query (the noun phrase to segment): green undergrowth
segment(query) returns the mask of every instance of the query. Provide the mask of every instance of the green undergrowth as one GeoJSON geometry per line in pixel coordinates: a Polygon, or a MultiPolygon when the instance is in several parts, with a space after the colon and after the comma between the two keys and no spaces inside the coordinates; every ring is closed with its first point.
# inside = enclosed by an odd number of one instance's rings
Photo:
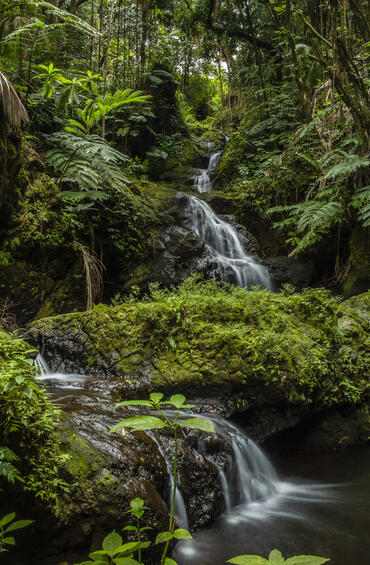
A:
{"type": "MultiPolygon", "coordinates": [[[[91,312],[66,315],[38,321],[34,325],[34,331],[56,336],[67,331],[71,338],[82,344],[81,362],[87,372],[95,367],[103,368],[107,373],[124,374],[133,379],[142,374],[149,375],[152,387],[173,387],[186,391],[189,387],[224,386],[243,393],[247,403],[257,401],[267,394],[272,401],[279,400],[297,403],[317,403],[324,406],[346,403],[355,404],[364,399],[368,382],[366,365],[369,360],[366,345],[366,320],[358,315],[356,308],[347,307],[325,289],[309,289],[297,295],[289,286],[277,295],[261,289],[250,291],[192,277],[176,290],[160,290],[153,285],[150,296],[140,301],[134,299],[113,307],[98,305],[91,312]]],[[[368,295],[362,296],[364,305],[368,310],[368,295]]]]}
{"type": "MultiPolygon", "coordinates": [[[[60,412],[54,406],[50,404],[46,393],[40,389],[36,381],[32,357],[35,352],[25,342],[10,335],[0,330],[0,443],[1,449],[7,448],[13,452],[12,463],[15,473],[13,482],[17,483],[23,490],[31,492],[52,508],[56,507],[58,495],[69,487],[61,477],[61,470],[66,461],[67,457],[60,449],[60,444],[56,434],[57,423],[60,412]]],[[[2,479],[0,474],[0,488],[2,479]]]]}

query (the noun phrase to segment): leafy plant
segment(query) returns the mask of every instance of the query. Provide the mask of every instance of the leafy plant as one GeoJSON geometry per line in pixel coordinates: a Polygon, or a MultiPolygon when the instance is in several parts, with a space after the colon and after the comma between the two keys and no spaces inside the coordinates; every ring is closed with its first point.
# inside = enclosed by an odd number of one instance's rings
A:
{"type": "Polygon", "coordinates": [[[0,551],[7,551],[6,546],[13,545],[15,544],[15,540],[13,536],[9,536],[10,533],[28,526],[34,522],[33,520],[24,520],[14,521],[16,516],[15,511],[4,516],[0,521],[0,551]]]}
{"type": "Polygon", "coordinates": [[[21,478],[20,473],[13,463],[19,461],[19,457],[10,449],[8,447],[0,446],[0,476],[4,477],[10,483],[14,484],[16,480],[20,480],[21,478]]]}
{"type": "Polygon", "coordinates": [[[124,434],[125,427],[134,431],[143,430],[153,430],[167,428],[172,431],[174,439],[173,486],[172,490],[168,530],[158,534],[156,539],[155,544],[165,543],[165,545],[161,559],[161,565],[166,564],[166,558],[171,540],[176,539],[191,539],[191,535],[187,530],[180,528],[175,528],[175,516],[174,516],[177,482],[178,444],[178,436],[180,428],[190,428],[208,432],[214,432],[214,426],[209,420],[197,417],[193,418],[181,419],[180,411],[194,406],[186,403],[186,397],[180,394],[172,395],[169,400],[163,400],[164,394],[156,392],[150,394],[149,400],[131,400],[118,403],[116,407],[125,406],[141,406],[146,407],[159,413],[160,417],[154,416],[149,414],[131,417],[123,420],[114,426],[110,431],[113,432],[121,429],[124,434]],[[175,407],[175,414],[173,418],[169,417],[163,409],[167,406],[175,407]]]}
{"type": "MultiPolygon", "coordinates": [[[[188,428],[197,429],[201,431],[214,432],[214,426],[209,420],[202,418],[194,418],[180,419],[180,411],[185,409],[192,408],[191,404],[186,404],[186,397],[180,394],[172,395],[169,400],[162,401],[164,394],[155,392],[150,394],[149,400],[132,400],[120,402],[115,406],[139,406],[146,407],[159,413],[160,417],[148,414],[127,418],[115,425],[110,431],[114,432],[120,430],[125,436],[125,427],[135,431],[155,430],[165,428],[172,430],[174,438],[173,488],[172,490],[168,530],[157,535],[154,545],[165,544],[160,563],[162,565],[176,565],[175,561],[167,556],[170,543],[173,539],[192,539],[191,533],[184,529],[175,527],[176,522],[174,514],[177,482],[178,435],[180,428],[188,428]],[[167,405],[176,409],[174,417],[168,416],[164,410],[167,405]]],[[[140,521],[147,508],[141,498],[134,498],[130,504],[130,508],[127,512],[136,518],[136,524],[124,526],[123,531],[134,531],[137,536],[137,541],[127,543],[122,545],[122,538],[115,532],[110,533],[103,541],[103,549],[90,554],[91,561],[86,561],[77,565],[88,565],[93,562],[99,565],[110,563],[118,565],[143,565],[141,551],[149,547],[152,542],[142,541],[142,533],[152,528],[141,526],[140,521]],[[133,558],[136,552],[138,561],[133,558]]]]}
{"type": "Polygon", "coordinates": [[[121,536],[117,532],[113,531],[104,538],[101,550],[96,551],[89,554],[91,561],[84,561],[78,565],[91,565],[92,562],[96,565],[105,565],[109,564],[120,565],[141,565],[133,557],[134,552],[146,548],[150,545],[150,542],[144,542],[140,541],[136,542],[129,542],[124,544],[121,536]]]}
{"type": "Polygon", "coordinates": [[[0,471],[4,477],[12,482],[16,480],[20,481],[24,489],[32,492],[38,497],[53,506],[59,492],[67,490],[68,486],[61,477],[61,468],[65,462],[66,456],[60,452],[59,442],[56,438],[55,433],[59,411],[48,402],[46,393],[38,387],[35,377],[35,370],[32,356],[36,351],[30,350],[22,340],[0,332],[0,446],[0,471]],[[19,458],[23,462],[20,470],[16,465],[19,458]]]}
{"type": "Polygon", "coordinates": [[[329,559],[307,555],[293,556],[285,560],[279,550],[275,549],[270,552],[268,559],[255,555],[243,555],[237,556],[228,560],[227,563],[231,563],[237,565],[267,565],[265,564],[274,565],[321,565],[329,561],[329,559]]]}

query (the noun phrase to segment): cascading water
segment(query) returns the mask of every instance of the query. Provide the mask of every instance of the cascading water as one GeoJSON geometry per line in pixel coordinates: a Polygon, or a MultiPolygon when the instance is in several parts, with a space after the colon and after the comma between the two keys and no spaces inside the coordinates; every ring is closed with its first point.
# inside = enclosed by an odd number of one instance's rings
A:
{"type": "Polygon", "coordinates": [[[213,173],[216,168],[222,153],[222,150],[215,153],[211,153],[212,144],[208,144],[208,151],[210,152],[210,156],[208,165],[207,169],[198,169],[194,177],[194,185],[200,193],[204,193],[211,192],[213,183],[211,178],[213,173]]]}
{"type": "MultiPolygon", "coordinates": [[[[330,556],[339,565],[365,564],[370,551],[366,516],[370,515],[369,501],[365,494],[370,483],[370,474],[365,475],[370,463],[367,453],[335,454],[328,460],[326,455],[318,461],[311,455],[301,460],[301,472],[312,462],[314,473],[308,480],[296,479],[282,480],[260,448],[233,424],[219,416],[213,414],[208,416],[214,424],[217,436],[221,441],[214,444],[205,437],[197,439],[196,451],[218,469],[220,485],[224,496],[224,512],[209,528],[195,532],[193,540],[177,543],[173,556],[180,565],[222,565],[232,556],[245,553],[266,555],[276,546],[287,556],[305,553],[330,556]],[[337,484],[323,484],[315,481],[323,476],[337,484]],[[350,475],[351,483],[338,484],[338,479],[347,481],[350,475]],[[353,479],[353,468],[359,470],[353,479]],[[351,516],[351,527],[347,524],[351,516]]],[[[57,404],[71,415],[80,436],[89,442],[100,453],[114,458],[114,465],[118,464],[122,446],[122,437],[108,432],[117,419],[107,381],[86,376],[53,374],[44,359],[39,355],[36,365],[42,369],[39,377],[51,391],[57,404]]],[[[180,483],[176,497],[176,514],[178,526],[188,528],[187,514],[180,483]]],[[[171,459],[158,435],[157,439],[171,479],[171,459]]],[[[294,458],[293,463],[295,475],[297,463],[294,458]]]]}
{"type": "Polygon", "coordinates": [[[207,203],[193,195],[189,195],[187,208],[193,232],[203,241],[212,261],[211,274],[214,277],[226,282],[232,282],[237,284],[242,287],[247,287],[251,285],[261,285],[262,287],[270,289],[271,285],[267,269],[263,266],[255,262],[253,258],[247,255],[243,249],[238,232],[232,225],[224,221],[216,215],[207,203]]]}
{"type": "MultiPolygon", "coordinates": [[[[204,243],[211,258],[211,276],[226,282],[231,282],[242,287],[248,287],[252,285],[258,285],[271,290],[271,283],[267,269],[258,263],[244,251],[238,232],[232,225],[224,221],[214,213],[208,204],[196,196],[188,195],[187,211],[189,216],[192,230],[204,243]]],[[[198,170],[194,180],[194,185],[200,193],[209,193],[212,189],[212,175],[218,164],[222,151],[212,152],[212,144],[208,144],[208,150],[210,154],[208,168],[198,170]]]]}

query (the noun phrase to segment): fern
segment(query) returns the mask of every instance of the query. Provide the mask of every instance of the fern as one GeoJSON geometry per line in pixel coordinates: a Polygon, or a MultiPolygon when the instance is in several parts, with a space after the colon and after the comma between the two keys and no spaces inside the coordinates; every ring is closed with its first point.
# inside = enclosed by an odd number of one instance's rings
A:
{"type": "Polygon", "coordinates": [[[65,131],[48,136],[48,140],[53,146],[46,154],[48,162],[55,170],[58,184],[78,185],[79,192],[65,191],[64,199],[78,201],[89,199],[93,201],[102,201],[109,196],[104,192],[104,188],[121,192],[126,190],[127,179],[122,170],[122,165],[128,161],[127,156],[114,149],[102,137],[95,135],[86,135],[82,137],[65,131]],[[75,197],[70,196],[75,193],[75,197]]]}
{"type": "Polygon", "coordinates": [[[359,220],[364,228],[370,226],[370,186],[366,186],[359,190],[357,192],[354,196],[351,203],[354,208],[358,209],[357,215],[359,220]]]}
{"type": "Polygon", "coordinates": [[[268,209],[268,214],[287,212],[290,216],[281,221],[275,223],[274,227],[280,229],[295,227],[296,233],[301,235],[301,237],[291,237],[287,239],[287,243],[295,243],[295,248],[289,255],[297,255],[307,248],[312,246],[322,239],[323,235],[328,232],[332,226],[342,221],[344,214],[344,207],[340,202],[334,201],[316,200],[307,201],[293,205],[279,206],[268,209]]]}
{"type": "Polygon", "coordinates": [[[340,151],[344,159],[330,168],[326,173],[323,178],[327,180],[339,178],[348,178],[351,174],[355,173],[358,169],[362,167],[366,167],[370,166],[370,160],[360,156],[356,154],[349,154],[344,151],[340,151]]]}

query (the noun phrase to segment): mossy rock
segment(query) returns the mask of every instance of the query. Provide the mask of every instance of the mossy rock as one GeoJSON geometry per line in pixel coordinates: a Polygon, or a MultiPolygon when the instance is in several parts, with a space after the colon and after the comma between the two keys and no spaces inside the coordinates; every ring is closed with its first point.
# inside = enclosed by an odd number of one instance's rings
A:
{"type": "MultiPolygon", "coordinates": [[[[220,396],[233,399],[234,409],[249,410],[273,405],[313,411],[336,405],[359,405],[365,400],[369,387],[368,322],[355,311],[352,304],[340,303],[323,289],[307,290],[300,294],[271,293],[261,290],[249,291],[233,287],[222,287],[216,283],[187,281],[178,291],[155,291],[151,299],[114,307],[98,306],[93,311],[62,316],[35,322],[29,332],[29,338],[42,345],[55,370],[67,369],[92,374],[126,376],[140,383],[146,383],[148,389],[179,390],[194,397],[208,397],[217,391],[220,396]]],[[[125,386],[120,386],[120,395],[125,397],[125,386]]],[[[365,294],[361,309],[369,298],[365,294]]]]}

